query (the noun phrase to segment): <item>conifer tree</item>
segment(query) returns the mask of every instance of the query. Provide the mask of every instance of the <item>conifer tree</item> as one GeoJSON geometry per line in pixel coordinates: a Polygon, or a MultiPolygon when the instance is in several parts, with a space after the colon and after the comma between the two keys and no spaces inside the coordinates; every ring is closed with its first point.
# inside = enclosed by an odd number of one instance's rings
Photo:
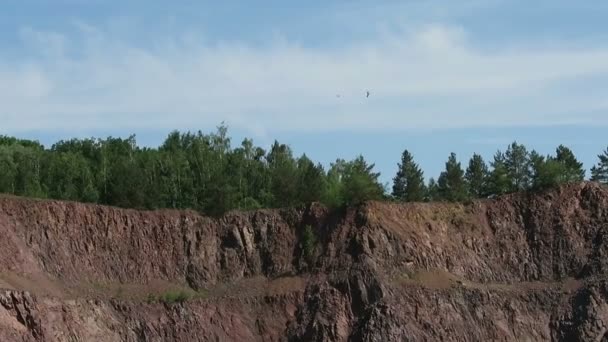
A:
{"type": "Polygon", "coordinates": [[[306,204],[320,199],[326,185],[325,174],[322,165],[319,164],[315,165],[305,154],[297,160],[297,165],[298,181],[296,189],[297,191],[298,202],[302,204],[306,204]]]}
{"type": "Polygon", "coordinates": [[[594,181],[606,184],[608,184],[608,148],[601,154],[597,156],[599,160],[597,164],[591,168],[591,180],[594,181]]]}
{"type": "Polygon", "coordinates": [[[429,202],[439,200],[439,192],[437,183],[434,178],[430,177],[426,190],[425,201],[429,202]]]}
{"type": "Polygon", "coordinates": [[[424,199],[426,191],[424,181],[423,173],[419,166],[414,162],[412,154],[407,149],[402,153],[401,162],[397,164],[399,168],[397,173],[393,180],[393,189],[392,196],[399,200],[408,202],[425,200],[424,199]]]}
{"type": "Polygon", "coordinates": [[[487,190],[487,183],[489,175],[488,167],[482,157],[478,154],[474,154],[470,160],[468,167],[465,174],[465,179],[467,183],[469,195],[475,198],[481,198],[486,194],[487,190]]]}
{"type": "Polygon", "coordinates": [[[454,202],[466,200],[468,198],[466,186],[464,178],[464,171],[462,170],[460,162],[457,161],[455,153],[451,153],[445,166],[445,171],[442,172],[437,182],[438,184],[438,193],[441,199],[454,202]]]}
{"type": "Polygon", "coordinates": [[[383,186],[379,183],[378,179],[381,173],[373,172],[374,164],[368,164],[361,155],[354,160],[346,164],[346,166],[343,178],[343,195],[342,197],[347,205],[356,205],[369,200],[377,200],[382,199],[384,192],[383,186]]]}
{"type": "Polygon", "coordinates": [[[584,180],[585,175],[585,171],[583,167],[583,163],[578,161],[571,150],[563,145],[559,145],[556,150],[556,156],[555,161],[559,163],[563,166],[563,173],[561,179],[562,182],[579,182],[584,180]]]}
{"type": "Polygon", "coordinates": [[[505,161],[505,156],[501,151],[497,151],[494,156],[493,160],[491,164],[492,168],[488,180],[488,189],[487,193],[490,195],[500,195],[504,194],[508,192],[511,186],[505,161]]]}
{"type": "Polygon", "coordinates": [[[524,145],[518,144],[517,142],[513,142],[508,148],[505,154],[505,165],[510,182],[510,192],[514,192],[524,190],[529,187],[530,179],[530,172],[529,155],[524,145]]]}

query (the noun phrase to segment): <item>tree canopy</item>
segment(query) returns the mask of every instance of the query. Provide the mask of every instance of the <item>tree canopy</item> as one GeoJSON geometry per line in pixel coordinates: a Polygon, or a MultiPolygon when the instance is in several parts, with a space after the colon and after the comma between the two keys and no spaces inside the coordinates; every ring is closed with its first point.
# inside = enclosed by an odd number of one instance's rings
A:
{"type": "MultiPolygon", "coordinates": [[[[368,162],[360,155],[352,160],[337,159],[326,168],[303,154],[296,157],[288,145],[275,141],[267,150],[254,144],[251,139],[245,139],[234,148],[226,126],[222,124],[212,133],[171,131],[158,148],[138,147],[135,136],[60,140],[47,149],[38,142],[0,135],[0,192],[16,195],[97,203],[132,208],[191,208],[214,216],[233,209],[251,209],[294,206],[319,201],[333,207],[356,205],[365,201],[392,198],[399,201],[460,201],[525,190],[540,190],[571,182],[577,182],[586,178],[583,165],[568,147],[559,144],[554,155],[542,155],[514,141],[505,151],[497,151],[488,165],[480,154],[472,154],[465,172],[453,152],[450,156],[438,178],[430,178],[425,185],[424,172],[407,149],[403,151],[393,181],[391,197],[380,181],[380,173],[375,171],[375,164],[368,162]]],[[[591,168],[591,180],[608,184],[608,148],[598,156],[598,163],[591,168]]]]}
{"type": "Polygon", "coordinates": [[[608,184],[608,147],[602,154],[598,155],[599,160],[597,164],[591,168],[591,180],[606,184],[608,184]]]}
{"type": "Polygon", "coordinates": [[[448,201],[462,201],[468,198],[466,185],[464,177],[464,172],[459,161],[458,163],[455,153],[451,153],[445,165],[445,170],[440,175],[437,181],[439,198],[448,201]]]}
{"type": "Polygon", "coordinates": [[[374,171],[374,166],[360,156],[351,161],[337,160],[327,173],[320,163],[316,163],[304,154],[296,158],[289,146],[275,141],[267,151],[254,145],[252,140],[246,138],[234,149],[226,127],[222,124],[213,133],[171,131],[158,148],[138,147],[134,134],[123,139],[117,137],[61,140],[46,149],[38,142],[0,136],[0,192],[24,196],[70,200],[144,209],[165,208],[192,208],[211,215],[218,215],[233,209],[249,209],[296,206],[321,200],[332,206],[356,204],[369,200],[384,198],[384,188],[379,182],[379,173],[374,171]]]}
{"type": "Polygon", "coordinates": [[[423,172],[418,165],[414,162],[412,154],[407,149],[402,154],[401,161],[398,165],[398,170],[396,175],[393,179],[393,183],[392,196],[398,200],[410,202],[415,201],[423,201],[426,194],[426,188],[425,186],[423,172]]]}
{"type": "Polygon", "coordinates": [[[475,153],[470,160],[465,175],[465,179],[467,184],[469,196],[475,198],[480,198],[484,196],[488,191],[488,181],[489,173],[488,168],[486,164],[481,155],[475,153]]]}

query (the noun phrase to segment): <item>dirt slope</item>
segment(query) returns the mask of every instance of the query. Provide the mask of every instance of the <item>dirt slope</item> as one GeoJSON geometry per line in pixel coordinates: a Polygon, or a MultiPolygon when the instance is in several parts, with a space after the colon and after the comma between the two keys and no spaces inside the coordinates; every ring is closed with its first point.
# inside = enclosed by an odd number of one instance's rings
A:
{"type": "Polygon", "coordinates": [[[147,212],[73,203],[0,197],[0,289],[0,341],[470,341],[608,341],[608,189],[591,183],[581,183],[538,194],[518,194],[466,204],[396,204],[372,202],[358,208],[332,212],[317,204],[308,208],[231,213],[220,219],[207,218],[192,212],[168,211],[147,212]],[[317,239],[316,248],[310,256],[301,248],[304,226],[311,225],[317,239]],[[182,303],[159,302],[156,297],[181,288],[193,297],[182,303]]]}

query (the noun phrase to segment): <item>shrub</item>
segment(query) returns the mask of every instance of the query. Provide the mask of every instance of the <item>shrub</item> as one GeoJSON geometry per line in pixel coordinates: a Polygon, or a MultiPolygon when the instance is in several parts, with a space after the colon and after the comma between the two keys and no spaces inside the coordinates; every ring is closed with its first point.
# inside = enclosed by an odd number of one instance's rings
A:
{"type": "Polygon", "coordinates": [[[188,300],[192,296],[185,291],[181,290],[179,291],[168,291],[158,299],[165,304],[179,303],[182,303],[188,300]]]}
{"type": "Polygon", "coordinates": [[[148,294],[146,301],[148,304],[152,304],[155,303],[157,298],[156,297],[154,294],[150,293],[151,294],[148,294]]]}
{"type": "Polygon", "coordinates": [[[314,256],[315,250],[317,244],[317,240],[315,235],[310,225],[306,225],[303,233],[302,240],[302,249],[307,260],[311,262],[314,256]]]}

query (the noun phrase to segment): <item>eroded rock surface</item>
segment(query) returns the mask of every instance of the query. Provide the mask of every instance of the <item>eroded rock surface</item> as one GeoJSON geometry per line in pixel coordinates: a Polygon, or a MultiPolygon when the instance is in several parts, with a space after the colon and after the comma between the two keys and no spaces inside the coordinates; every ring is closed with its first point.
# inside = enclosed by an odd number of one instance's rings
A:
{"type": "Polygon", "coordinates": [[[1,196],[0,202],[0,341],[608,341],[608,189],[593,183],[580,183],[537,194],[515,194],[466,204],[396,204],[372,202],[357,208],[331,211],[317,204],[304,208],[230,213],[218,220],[187,211],[139,211],[58,201],[41,201],[1,196]],[[172,288],[184,288],[199,294],[183,302],[160,302],[153,298],[172,288]],[[315,233],[317,243],[313,252],[302,250],[303,230],[309,224],[315,233]]]}

